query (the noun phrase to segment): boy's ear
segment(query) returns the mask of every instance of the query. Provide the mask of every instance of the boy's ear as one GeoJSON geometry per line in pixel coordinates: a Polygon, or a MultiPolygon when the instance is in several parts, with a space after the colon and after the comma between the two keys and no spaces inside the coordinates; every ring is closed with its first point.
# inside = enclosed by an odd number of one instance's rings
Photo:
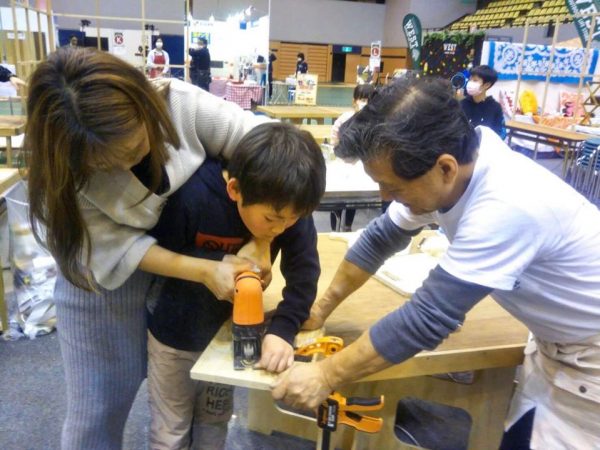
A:
{"type": "Polygon", "coordinates": [[[241,193],[239,187],[239,183],[237,179],[235,178],[230,178],[227,182],[226,186],[227,192],[231,200],[236,201],[240,200],[241,198],[241,193]]]}

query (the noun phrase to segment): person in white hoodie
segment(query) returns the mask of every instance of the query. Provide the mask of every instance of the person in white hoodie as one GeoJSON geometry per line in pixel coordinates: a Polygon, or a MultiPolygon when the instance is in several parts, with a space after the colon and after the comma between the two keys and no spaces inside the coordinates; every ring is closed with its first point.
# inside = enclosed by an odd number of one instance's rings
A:
{"type": "Polygon", "coordinates": [[[204,283],[218,299],[231,299],[235,276],[245,270],[258,270],[253,263],[232,255],[221,261],[213,261],[176,254],[158,246],[155,239],[146,234],[157,222],[168,197],[186,182],[208,156],[228,158],[243,135],[262,120],[231,103],[223,101],[190,84],[175,80],[160,80],[153,84],[137,69],[111,54],[89,49],[60,49],[40,64],[31,77],[25,145],[31,155],[29,174],[30,219],[36,236],[45,241],[60,270],[55,290],[60,345],[65,367],[67,394],[67,414],[62,431],[62,449],[121,449],[125,422],[139,386],[146,375],[146,327],[145,304],[151,273],[204,283]]]}

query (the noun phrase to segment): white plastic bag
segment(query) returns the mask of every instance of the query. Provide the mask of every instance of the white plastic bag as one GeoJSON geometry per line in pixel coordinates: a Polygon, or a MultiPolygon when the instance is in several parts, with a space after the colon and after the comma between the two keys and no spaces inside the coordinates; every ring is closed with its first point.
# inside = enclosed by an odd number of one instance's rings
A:
{"type": "Polygon", "coordinates": [[[26,184],[21,180],[6,196],[8,216],[10,250],[9,255],[13,275],[14,289],[10,320],[11,326],[7,339],[17,339],[24,335],[31,339],[50,332],[54,329],[56,321],[56,313],[53,298],[53,294],[57,271],[54,259],[35,239],[29,223],[29,208],[26,184]]]}

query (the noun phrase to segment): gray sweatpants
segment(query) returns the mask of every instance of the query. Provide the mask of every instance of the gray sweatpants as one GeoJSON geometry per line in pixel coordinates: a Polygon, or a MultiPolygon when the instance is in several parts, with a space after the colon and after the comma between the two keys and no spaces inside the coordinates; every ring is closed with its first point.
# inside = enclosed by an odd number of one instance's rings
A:
{"type": "Polygon", "coordinates": [[[124,426],[137,391],[146,374],[146,346],[147,342],[145,306],[146,295],[151,276],[137,270],[121,288],[112,291],[102,290],[97,294],[88,292],[75,287],[59,275],[55,289],[55,299],[57,310],[57,327],[65,371],[67,398],[67,413],[62,432],[61,449],[66,450],[121,450],[124,426]]]}

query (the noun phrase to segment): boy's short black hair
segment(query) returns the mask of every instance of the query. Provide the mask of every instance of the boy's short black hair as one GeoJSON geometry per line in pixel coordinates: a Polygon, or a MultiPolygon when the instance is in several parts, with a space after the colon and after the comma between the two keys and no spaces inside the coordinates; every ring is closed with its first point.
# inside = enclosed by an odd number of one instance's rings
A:
{"type": "Polygon", "coordinates": [[[375,87],[370,84],[360,84],[355,87],[353,94],[353,100],[360,100],[364,99],[369,101],[375,91],[375,87]]]}
{"type": "Polygon", "coordinates": [[[425,78],[403,78],[376,91],[367,105],[341,126],[340,133],[340,140],[334,151],[338,157],[349,159],[360,159],[365,162],[388,157],[394,172],[399,178],[412,179],[422,176],[432,168],[441,154],[450,154],[461,164],[467,164],[473,161],[473,157],[479,145],[479,137],[463,112],[448,81],[432,77],[425,78]]]}
{"type": "Polygon", "coordinates": [[[490,83],[490,87],[494,85],[498,78],[497,72],[491,67],[487,65],[482,65],[474,67],[470,71],[470,76],[478,76],[485,83],[490,83]]]}
{"type": "Polygon", "coordinates": [[[325,176],[326,172],[325,161],[320,148],[310,133],[290,124],[274,122],[257,125],[241,139],[228,164],[229,177],[237,178],[244,205],[267,204],[279,211],[289,206],[297,213],[303,216],[310,215],[318,206],[325,190],[325,176]]]}
{"type": "Polygon", "coordinates": [[[297,55],[297,57],[301,58],[303,61],[305,58],[305,57],[304,53],[300,52],[297,55]]]}

